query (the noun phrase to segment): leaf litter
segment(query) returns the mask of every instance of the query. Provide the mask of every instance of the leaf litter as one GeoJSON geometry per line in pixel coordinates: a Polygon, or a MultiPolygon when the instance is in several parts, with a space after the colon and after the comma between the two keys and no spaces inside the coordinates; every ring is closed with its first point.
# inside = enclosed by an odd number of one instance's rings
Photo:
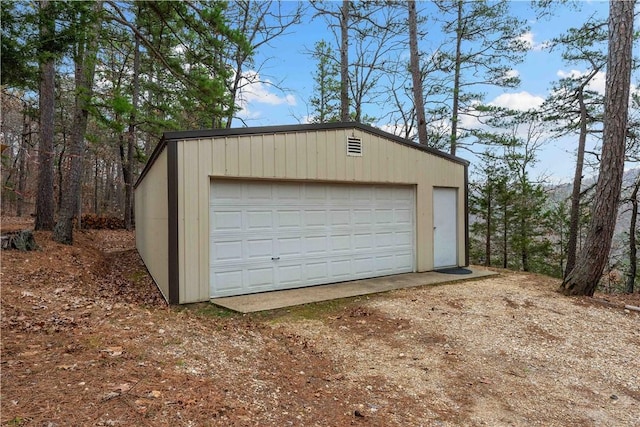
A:
{"type": "Polygon", "coordinates": [[[461,425],[640,426],[640,316],[614,305],[638,305],[638,296],[598,295],[614,304],[605,306],[587,298],[565,298],[554,292],[558,281],[531,274],[504,272],[498,277],[437,287],[424,287],[347,300],[303,317],[295,316],[296,309],[251,315],[229,314],[222,316],[207,314],[207,305],[167,307],[136,252],[133,233],[122,230],[77,231],[74,246],[57,245],[46,232],[35,232],[39,252],[2,252],[2,320],[1,425],[198,426],[297,426],[456,426],[461,425]]]}

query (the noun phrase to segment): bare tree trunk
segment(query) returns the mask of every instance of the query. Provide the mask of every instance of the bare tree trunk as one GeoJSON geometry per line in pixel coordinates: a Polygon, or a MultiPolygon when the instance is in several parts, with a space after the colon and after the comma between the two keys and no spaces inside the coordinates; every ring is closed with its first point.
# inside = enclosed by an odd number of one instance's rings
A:
{"type": "Polygon", "coordinates": [[[98,155],[99,154],[95,153],[94,164],[94,191],[93,210],[94,214],[99,215],[98,194],[99,194],[98,190],[99,186],[98,187],[99,166],[98,155]]]}
{"type": "Polygon", "coordinates": [[[73,244],[73,219],[78,213],[80,208],[81,184],[83,173],[83,159],[85,148],[85,136],[88,120],[89,107],[93,90],[93,81],[95,72],[98,43],[98,33],[101,22],[98,16],[102,7],[102,2],[97,0],[94,4],[90,18],[91,26],[87,31],[85,40],[80,40],[78,44],[75,59],[75,102],[69,154],[70,165],[65,189],[62,194],[62,202],[58,220],[54,228],[53,237],[55,241],[65,244],[73,244]]]}
{"type": "Polygon", "coordinates": [[[630,293],[634,292],[635,279],[637,272],[637,251],[636,234],[637,226],[638,204],[638,192],[640,188],[640,174],[636,181],[630,200],[631,204],[632,204],[631,215],[629,230],[629,270],[627,274],[626,292],[630,293]]]}
{"type": "Polygon", "coordinates": [[[503,249],[503,268],[507,269],[508,263],[508,216],[506,203],[503,207],[503,249]]]}
{"type": "Polygon", "coordinates": [[[341,105],[341,121],[346,122],[350,121],[349,108],[349,96],[348,92],[349,82],[349,71],[348,48],[349,46],[348,33],[350,0],[343,0],[343,4],[341,10],[340,29],[341,27],[341,46],[340,50],[341,62],[341,89],[340,93],[341,105]]]}
{"type": "Polygon", "coordinates": [[[577,250],[577,244],[580,225],[580,201],[583,170],[585,149],[587,134],[587,121],[588,119],[587,108],[584,101],[584,90],[587,85],[597,74],[601,67],[596,67],[575,92],[579,103],[580,113],[580,130],[578,144],[576,164],[572,189],[571,202],[569,233],[567,247],[567,255],[566,266],[563,273],[563,277],[566,277],[575,265],[577,250]]]}
{"type": "Polygon", "coordinates": [[[409,20],[408,18],[409,30],[410,62],[410,67],[412,78],[413,88],[414,104],[417,118],[418,136],[419,144],[427,145],[427,134],[425,113],[422,80],[419,51],[418,47],[417,26],[417,19],[416,2],[413,0],[408,0],[408,6],[409,20]]]}
{"type": "Polygon", "coordinates": [[[462,19],[463,7],[463,0],[457,0],[458,11],[456,37],[456,48],[454,70],[454,82],[452,108],[451,130],[450,143],[450,152],[452,155],[456,155],[457,143],[457,138],[459,114],[459,98],[460,88],[461,66],[461,50],[463,30],[463,23],[462,19]]]}
{"type": "Polygon", "coordinates": [[[16,216],[21,217],[24,213],[24,199],[26,188],[27,164],[26,160],[28,147],[30,146],[29,141],[31,137],[31,124],[28,116],[26,112],[27,108],[26,102],[23,105],[23,128],[20,147],[18,153],[18,179],[16,195],[16,216]]]}
{"type": "Polygon", "coordinates": [[[487,219],[486,218],[487,225],[485,239],[485,266],[491,266],[491,238],[492,216],[493,215],[492,208],[492,196],[493,198],[492,189],[492,185],[489,181],[488,185],[487,198],[487,211],[486,209],[487,219]]]}
{"type": "Polygon", "coordinates": [[[580,199],[584,159],[584,155],[587,132],[587,112],[584,100],[584,96],[582,88],[578,91],[578,97],[580,108],[580,129],[576,165],[572,189],[570,218],[566,267],[564,273],[565,278],[573,269],[575,265],[577,249],[577,237],[579,229],[580,215],[580,199]]]}
{"type": "Polygon", "coordinates": [[[593,295],[608,259],[615,226],[624,170],[625,142],[627,131],[632,50],[634,1],[610,1],[609,40],[605,95],[603,143],[601,163],[589,229],[584,247],[577,260],[574,268],[564,280],[559,290],[566,295],[593,295]]]}
{"type": "Polygon", "coordinates": [[[133,226],[133,180],[134,154],[136,126],[136,115],[138,106],[139,88],[139,78],[138,78],[140,63],[139,40],[136,35],[134,51],[134,61],[132,89],[132,110],[129,119],[129,124],[127,136],[127,143],[126,157],[121,143],[120,150],[123,177],[125,188],[124,213],[124,221],[126,230],[131,230],[133,226]]]}
{"type": "Polygon", "coordinates": [[[58,195],[57,199],[58,207],[58,213],[61,208],[63,188],[64,188],[63,182],[64,174],[64,169],[63,165],[64,165],[65,154],[67,145],[67,140],[66,135],[64,132],[62,136],[63,143],[58,158],[57,166],[58,176],[57,175],[58,181],[58,195]]]}
{"type": "Polygon", "coordinates": [[[523,271],[528,272],[529,270],[529,245],[525,243],[528,237],[527,235],[526,228],[525,219],[523,218],[520,222],[520,236],[522,243],[521,253],[521,257],[522,267],[523,271]]]}
{"type": "MultiPolygon", "coordinates": [[[[35,227],[36,230],[52,230],[54,225],[54,182],[53,165],[54,138],[55,92],[54,80],[55,74],[54,59],[51,52],[44,49],[40,54],[40,83],[39,96],[40,118],[40,138],[38,156],[39,161],[35,227]]],[[[53,6],[48,0],[41,0],[40,5],[41,13],[40,38],[46,45],[50,45],[50,38],[54,37],[55,27],[55,20],[53,6]]]]}

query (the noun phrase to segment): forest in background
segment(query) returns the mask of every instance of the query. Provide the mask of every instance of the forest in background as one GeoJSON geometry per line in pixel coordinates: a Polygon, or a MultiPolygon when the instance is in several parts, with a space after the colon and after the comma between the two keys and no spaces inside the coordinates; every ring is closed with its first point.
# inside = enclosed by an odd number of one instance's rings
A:
{"type": "MultiPolygon", "coordinates": [[[[485,104],[483,86],[516,87],[520,83],[512,71],[531,48],[520,37],[527,29],[527,23],[510,15],[509,1],[437,1],[437,15],[420,14],[414,2],[351,1],[298,3],[296,8],[283,8],[279,2],[257,1],[212,2],[100,1],[42,1],[38,2],[2,1],[2,215],[36,216],[36,228],[51,229],[58,223],[62,234],[71,234],[72,220],[87,213],[121,217],[126,228],[133,228],[133,184],[164,131],[206,128],[224,128],[246,125],[238,116],[243,91],[258,80],[256,54],[266,45],[277,45],[278,37],[309,19],[323,19],[334,30],[333,40],[319,40],[308,55],[317,63],[309,121],[318,123],[336,121],[387,122],[397,135],[455,154],[471,153],[476,157],[470,178],[471,258],[473,263],[562,276],[583,243],[595,192],[595,180],[601,159],[600,142],[594,150],[585,150],[586,139],[602,140],[605,98],[588,86],[599,73],[607,70],[607,20],[590,19],[559,35],[546,48],[561,51],[565,62],[590,70],[558,79],[551,94],[540,107],[529,111],[513,111],[485,104]],[[531,169],[546,144],[561,137],[575,140],[576,158],[566,161],[576,172],[570,191],[560,190],[544,177],[532,176],[531,169]],[[449,36],[435,53],[420,52],[418,41],[426,36],[429,25],[438,25],[449,36]],[[366,107],[374,100],[385,105],[386,117],[373,117],[366,107]],[[466,127],[462,117],[474,117],[481,126],[466,127]],[[410,61],[396,53],[409,46],[410,61]]],[[[609,260],[606,285],[616,290],[628,289],[626,276],[638,277],[633,265],[640,173],[626,173],[618,215],[626,218],[617,232],[617,245],[609,260]]],[[[635,61],[626,142],[627,169],[640,161],[640,95],[635,61]]],[[[533,2],[531,6],[539,15],[554,13],[554,7],[579,7],[578,3],[533,2]]]]}

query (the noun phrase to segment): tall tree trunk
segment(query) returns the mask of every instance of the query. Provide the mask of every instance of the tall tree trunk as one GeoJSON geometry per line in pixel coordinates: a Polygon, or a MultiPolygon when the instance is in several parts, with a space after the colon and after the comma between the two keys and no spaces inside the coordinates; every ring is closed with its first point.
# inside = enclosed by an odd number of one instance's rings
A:
{"type": "MultiPolygon", "coordinates": [[[[40,137],[38,155],[39,166],[38,171],[38,186],[37,190],[35,230],[52,230],[54,223],[54,175],[53,171],[54,137],[55,93],[54,79],[55,75],[54,56],[46,47],[40,53],[40,80],[39,97],[40,119],[40,137]]],[[[40,19],[40,37],[45,46],[50,45],[55,31],[55,13],[49,0],[41,0],[40,5],[41,12],[40,19]]]]}
{"type": "Polygon", "coordinates": [[[493,195],[492,192],[493,186],[489,179],[488,184],[487,193],[487,200],[486,221],[487,225],[485,239],[485,266],[491,266],[491,239],[492,217],[493,214],[492,209],[492,199],[493,195]]]}
{"type": "Polygon", "coordinates": [[[459,114],[459,98],[460,88],[461,66],[461,50],[463,30],[463,23],[462,19],[463,7],[463,0],[457,0],[457,4],[458,8],[457,13],[456,46],[454,70],[454,81],[452,107],[451,131],[450,140],[450,152],[452,155],[456,155],[457,143],[457,138],[459,114]]]}
{"type": "Polygon", "coordinates": [[[121,144],[121,152],[122,170],[125,188],[124,213],[124,222],[126,230],[131,230],[133,226],[133,200],[134,154],[136,126],[136,115],[138,106],[139,88],[139,79],[138,77],[140,64],[139,39],[136,35],[134,51],[134,62],[132,88],[132,109],[129,120],[127,139],[126,159],[121,144]]]}
{"type": "Polygon", "coordinates": [[[16,196],[16,216],[21,217],[24,213],[24,199],[26,188],[27,166],[26,160],[28,147],[30,146],[29,142],[31,138],[31,123],[28,114],[26,113],[27,107],[26,102],[23,105],[23,128],[20,147],[18,153],[18,178],[16,196]]]}
{"type": "Polygon", "coordinates": [[[523,271],[528,272],[529,270],[529,246],[527,242],[528,240],[528,234],[526,230],[526,219],[522,217],[520,225],[521,231],[520,235],[522,245],[521,250],[521,257],[522,267],[523,271]]]}
{"type": "Polygon", "coordinates": [[[577,237],[579,229],[580,215],[580,200],[582,177],[583,173],[584,155],[587,132],[587,113],[584,101],[584,95],[581,87],[578,93],[578,97],[580,108],[580,130],[577,157],[571,199],[571,205],[566,267],[564,273],[565,279],[575,265],[577,249],[577,237]]]}
{"type": "Polygon", "coordinates": [[[508,212],[506,202],[503,206],[503,244],[503,268],[507,269],[508,263],[508,216],[507,218],[508,212]]]}
{"type": "Polygon", "coordinates": [[[80,208],[81,184],[83,173],[83,159],[85,148],[85,136],[88,120],[89,109],[92,95],[98,45],[98,34],[101,24],[100,13],[102,6],[102,1],[96,1],[93,6],[84,36],[78,43],[74,60],[75,64],[75,99],[72,130],[69,151],[69,169],[65,189],[62,194],[62,202],[58,220],[54,228],[53,237],[55,241],[65,244],[73,244],[73,219],[77,214],[80,208]]]}
{"type": "Polygon", "coordinates": [[[636,181],[630,200],[632,206],[629,230],[629,270],[627,274],[626,292],[630,293],[634,292],[635,279],[637,272],[637,251],[636,234],[637,226],[638,204],[638,192],[640,188],[640,174],[636,181]]]}
{"type": "Polygon", "coordinates": [[[62,196],[64,187],[63,183],[64,173],[64,162],[67,145],[66,131],[63,131],[62,138],[63,143],[58,157],[57,166],[58,176],[57,174],[58,184],[58,195],[57,199],[58,207],[58,213],[60,210],[63,197],[62,196]]]}
{"type": "Polygon", "coordinates": [[[584,90],[587,85],[596,75],[600,68],[592,70],[590,75],[580,86],[577,90],[576,95],[579,103],[580,113],[580,130],[578,144],[576,164],[572,189],[571,202],[569,233],[567,247],[567,257],[565,270],[562,277],[566,277],[574,267],[576,258],[578,237],[580,226],[580,201],[583,170],[585,149],[587,134],[587,123],[588,119],[587,110],[584,100],[584,90]]]}
{"type": "Polygon", "coordinates": [[[416,112],[418,132],[418,140],[420,144],[427,145],[427,134],[425,113],[422,80],[418,45],[417,28],[417,19],[416,2],[413,0],[408,0],[408,14],[410,57],[410,69],[412,77],[414,104],[416,112]]]}
{"type": "Polygon", "coordinates": [[[94,214],[99,215],[99,207],[98,203],[99,187],[98,183],[99,171],[99,160],[98,155],[99,154],[95,153],[94,164],[94,191],[93,210],[94,214]]]}
{"type": "Polygon", "coordinates": [[[340,27],[341,29],[341,45],[340,49],[341,65],[341,89],[340,93],[341,105],[341,121],[346,122],[350,121],[349,108],[349,96],[348,92],[349,82],[349,72],[348,47],[349,49],[348,36],[349,15],[350,1],[348,0],[343,0],[341,11],[340,27]]]}
{"type": "Polygon", "coordinates": [[[612,1],[610,3],[609,27],[608,66],[606,78],[604,116],[603,144],[601,162],[591,220],[584,247],[576,261],[576,265],[564,280],[559,290],[566,295],[593,295],[608,259],[616,221],[624,169],[625,143],[627,131],[633,33],[634,1],[612,1]]]}

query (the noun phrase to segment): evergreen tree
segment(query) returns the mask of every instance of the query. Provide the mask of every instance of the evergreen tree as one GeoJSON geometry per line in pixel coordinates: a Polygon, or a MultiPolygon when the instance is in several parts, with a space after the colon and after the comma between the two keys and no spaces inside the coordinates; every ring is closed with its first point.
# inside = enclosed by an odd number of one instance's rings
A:
{"type": "Polygon", "coordinates": [[[626,134],[627,134],[633,37],[634,2],[619,2],[611,1],[610,6],[607,71],[604,113],[603,147],[601,165],[597,186],[592,218],[584,247],[577,259],[575,267],[565,278],[560,288],[561,292],[568,295],[593,295],[608,259],[616,221],[624,168],[626,134]]]}
{"type": "Polygon", "coordinates": [[[528,47],[521,37],[528,29],[525,21],[512,17],[509,11],[509,1],[505,0],[490,2],[483,0],[444,0],[436,2],[440,14],[435,18],[442,23],[443,32],[451,37],[447,46],[443,46],[439,59],[441,70],[452,77],[453,81],[449,89],[451,126],[450,137],[450,153],[455,155],[458,147],[465,136],[460,126],[461,117],[473,111],[478,101],[482,101],[483,94],[475,89],[484,85],[492,85],[502,87],[516,87],[519,83],[518,75],[512,72],[512,67],[523,60],[528,47]]]}
{"type": "Polygon", "coordinates": [[[328,43],[323,40],[315,43],[315,48],[312,56],[317,64],[317,71],[313,74],[314,82],[314,94],[309,101],[312,108],[309,119],[310,123],[322,123],[335,122],[340,120],[340,83],[338,79],[339,73],[339,65],[335,62],[332,49],[328,43]]]}

